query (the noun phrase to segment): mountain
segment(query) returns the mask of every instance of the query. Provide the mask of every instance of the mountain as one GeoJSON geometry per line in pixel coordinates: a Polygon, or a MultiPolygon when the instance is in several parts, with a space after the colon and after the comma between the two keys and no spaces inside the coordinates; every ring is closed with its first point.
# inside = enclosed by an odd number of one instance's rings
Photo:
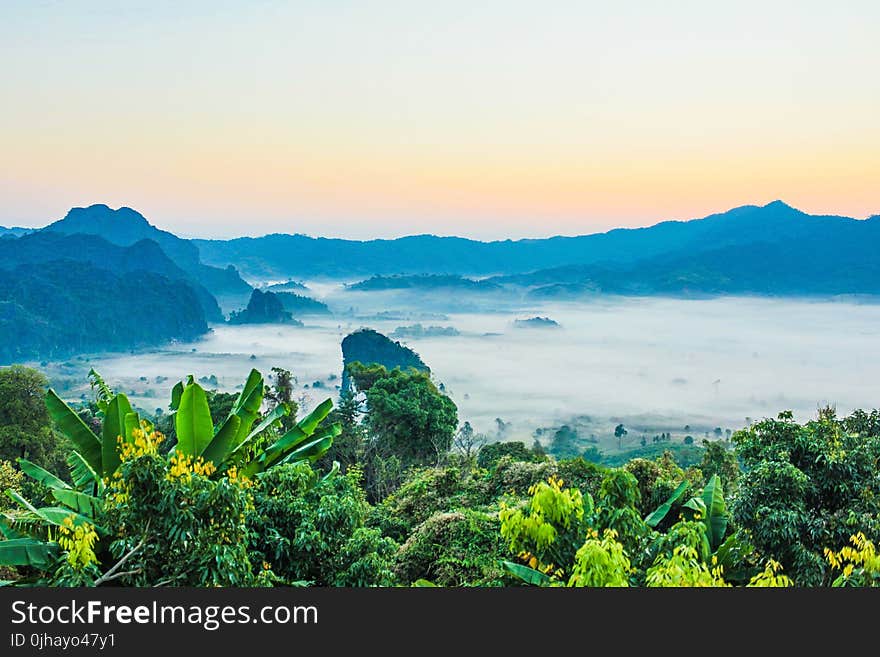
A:
{"type": "Polygon", "coordinates": [[[146,239],[156,242],[167,256],[214,295],[233,294],[248,294],[251,288],[239,275],[233,266],[219,268],[206,265],[200,261],[199,249],[191,241],[180,238],[170,232],[161,230],[150,224],[144,216],[130,208],[124,207],[114,210],[103,204],[96,204],[83,208],[72,208],[64,218],[48,225],[41,230],[69,235],[76,234],[97,235],[116,245],[129,246],[146,239]]]}
{"type": "Polygon", "coordinates": [[[430,373],[430,369],[414,351],[372,329],[364,328],[347,335],[342,341],[343,365],[342,390],[348,390],[351,383],[347,367],[356,361],[364,365],[380,364],[390,370],[398,366],[402,369],[415,368],[430,373]]]}
{"type": "Polygon", "coordinates": [[[412,275],[375,276],[363,281],[347,286],[350,291],[371,291],[408,289],[429,290],[437,289],[442,290],[452,290],[460,292],[494,291],[501,288],[498,284],[482,280],[478,281],[457,275],[431,274],[412,275]]]}
{"type": "Polygon", "coordinates": [[[0,269],[0,363],[8,364],[34,358],[58,358],[91,351],[126,350],[138,347],[157,345],[173,339],[190,341],[209,330],[193,288],[158,274],[142,270],[120,273],[96,267],[85,261],[55,260],[0,269]]]}
{"type": "Polygon", "coordinates": [[[14,238],[31,232],[35,229],[20,227],[8,227],[0,226],[0,239],[7,238],[14,238]]]}
{"type": "Polygon", "coordinates": [[[303,326],[302,322],[292,318],[291,313],[286,311],[279,296],[271,292],[264,292],[258,289],[253,289],[249,302],[246,308],[240,311],[232,311],[229,320],[229,324],[251,324],[274,323],[283,323],[303,326]]]}
{"type": "Polygon", "coordinates": [[[860,241],[866,222],[845,217],[808,215],[777,200],[764,206],[747,205],[691,221],[665,221],[646,228],[618,229],[591,235],[483,242],[461,238],[421,235],[389,240],[358,241],[277,234],[256,238],[241,238],[230,240],[194,240],[204,261],[216,265],[234,264],[250,275],[281,277],[326,276],[338,277],[437,273],[481,276],[525,273],[565,265],[622,265],[673,254],[686,254],[741,245],[818,239],[827,234],[842,231],[860,241]]]}
{"type": "Polygon", "coordinates": [[[329,307],[324,303],[308,297],[289,292],[269,292],[276,296],[281,302],[285,310],[289,311],[292,315],[297,316],[309,314],[329,314],[329,307]]]}
{"type": "MultiPolygon", "coordinates": [[[[169,258],[156,242],[151,239],[142,239],[129,246],[118,246],[96,235],[78,233],[68,235],[41,230],[13,239],[0,240],[0,269],[12,269],[21,265],[49,263],[61,259],[88,264],[96,268],[119,273],[147,272],[160,275],[182,287],[190,288],[205,317],[210,321],[222,321],[223,317],[216,300],[207,289],[169,258]]],[[[83,287],[94,287],[91,279],[71,279],[83,287]]],[[[94,286],[95,295],[102,296],[104,291],[94,286]]]]}
{"type": "Polygon", "coordinates": [[[571,298],[594,293],[694,295],[709,294],[746,294],[803,296],[880,293],[880,216],[863,221],[836,217],[813,217],[789,208],[776,213],[755,212],[727,217],[727,228],[736,228],[750,236],[739,243],[712,238],[708,229],[719,232],[720,225],[697,226],[706,234],[703,240],[660,256],[648,257],[633,263],[606,263],[594,265],[569,265],[490,279],[495,282],[530,287],[530,296],[542,298],[571,298]]]}

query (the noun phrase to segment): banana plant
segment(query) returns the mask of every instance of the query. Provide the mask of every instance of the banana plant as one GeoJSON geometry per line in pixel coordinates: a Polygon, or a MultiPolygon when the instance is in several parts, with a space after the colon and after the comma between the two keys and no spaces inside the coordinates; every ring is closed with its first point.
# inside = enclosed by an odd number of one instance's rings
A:
{"type": "MultiPolygon", "coordinates": [[[[681,505],[682,513],[689,520],[697,518],[703,522],[706,541],[711,551],[717,551],[723,543],[728,523],[728,516],[723,493],[723,487],[719,476],[715,473],[705,485],[700,496],[693,496],[681,505]]],[[[644,519],[651,528],[656,528],[668,514],[676,502],[683,497],[689,486],[688,481],[682,481],[666,501],[644,519]]]]}
{"type": "MultiPolygon", "coordinates": [[[[97,520],[104,504],[105,482],[120,466],[119,441],[134,443],[134,431],[144,425],[124,394],[114,394],[95,371],[90,374],[103,422],[102,431],[98,435],[50,388],[45,399],[49,414],[74,447],[67,459],[72,485],[26,459],[17,459],[21,470],[47,488],[55,505],[38,508],[12,489],[5,492],[21,509],[0,515],[0,530],[5,540],[0,541],[0,566],[31,566],[38,569],[46,569],[58,555],[60,548],[50,537],[52,529],[71,519],[76,526],[88,522],[100,535],[107,534],[97,520]],[[12,527],[16,526],[33,528],[28,536],[12,527]]],[[[257,370],[252,370],[228,416],[214,427],[205,391],[190,376],[186,383],[178,382],[172,391],[171,409],[176,411],[175,424],[178,440],[175,451],[212,462],[218,468],[241,460],[248,445],[290,411],[286,404],[278,404],[254,426],[260,414],[264,391],[264,379],[257,370]]],[[[324,455],[341,430],[340,425],[320,426],[332,408],[332,401],[327,399],[293,427],[242,467],[243,474],[252,476],[277,464],[316,460],[324,455]]],[[[335,463],[324,479],[334,476],[340,467],[335,463]]]]}
{"type": "Polygon", "coordinates": [[[698,517],[704,524],[706,535],[712,550],[717,550],[722,543],[727,529],[728,519],[721,480],[715,473],[706,484],[700,497],[694,497],[688,500],[683,506],[685,513],[693,518],[698,517]]]}
{"type": "MultiPolygon", "coordinates": [[[[213,462],[217,467],[238,462],[245,453],[248,445],[279,419],[290,412],[286,404],[278,404],[254,427],[263,400],[264,384],[262,376],[257,370],[252,370],[240,394],[227,417],[215,426],[212,419],[205,391],[190,376],[186,384],[178,383],[172,392],[172,409],[176,409],[175,424],[178,442],[175,448],[176,452],[213,462]]],[[[277,464],[316,460],[325,454],[341,431],[340,425],[320,426],[332,409],[332,400],[327,399],[293,427],[242,467],[242,473],[249,477],[277,464]]]]}

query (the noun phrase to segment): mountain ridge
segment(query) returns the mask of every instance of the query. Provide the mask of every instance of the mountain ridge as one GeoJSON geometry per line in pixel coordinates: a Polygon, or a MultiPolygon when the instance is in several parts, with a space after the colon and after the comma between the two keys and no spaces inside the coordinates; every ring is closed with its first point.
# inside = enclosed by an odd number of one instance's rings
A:
{"type": "Polygon", "coordinates": [[[114,210],[102,202],[88,206],[71,208],[63,218],[47,225],[39,231],[67,234],[84,234],[97,235],[109,242],[121,246],[130,246],[143,239],[151,239],[159,245],[164,253],[182,269],[186,271],[214,295],[229,294],[249,294],[251,288],[240,276],[234,267],[218,268],[201,262],[198,246],[190,241],[152,225],[141,213],[127,206],[122,206],[114,210]]]}
{"type": "Polygon", "coordinates": [[[233,264],[254,277],[347,276],[436,273],[485,276],[524,273],[562,265],[610,262],[630,263],[692,248],[704,249],[766,241],[774,242],[804,238],[833,226],[862,226],[872,221],[834,215],[810,215],[779,200],[763,205],[744,205],[696,219],[662,221],[647,227],[614,229],[594,234],[483,242],[466,238],[420,235],[364,241],[275,233],[261,237],[244,237],[231,240],[194,240],[204,261],[216,265],[233,264]]]}

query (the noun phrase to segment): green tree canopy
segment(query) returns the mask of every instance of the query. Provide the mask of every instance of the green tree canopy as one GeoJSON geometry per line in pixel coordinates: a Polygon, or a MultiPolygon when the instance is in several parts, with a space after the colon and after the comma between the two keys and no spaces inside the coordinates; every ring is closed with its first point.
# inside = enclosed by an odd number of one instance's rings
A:
{"type": "Polygon", "coordinates": [[[63,456],[60,449],[60,439],[53,433],[48,413],[44,401],[48,381],[44,375],[36,370],[18,365],[0,369],[0,459],[15,462],[16,458],[22,457],[53,472],[63,471],[63,456]]]}
{"type": "Polygon", "coordinates": [[[389,371],[383,366],[353,368],[351,374],[358,390],[365,393],[367,407],[366,424],[379,452],[397,456],[408,464],[425,464],[435,462],[449,451],[458,425],[457,408],[451,399],[440,392],[428,373],[414,369],[403,371],[397,368],[389,371]]]}

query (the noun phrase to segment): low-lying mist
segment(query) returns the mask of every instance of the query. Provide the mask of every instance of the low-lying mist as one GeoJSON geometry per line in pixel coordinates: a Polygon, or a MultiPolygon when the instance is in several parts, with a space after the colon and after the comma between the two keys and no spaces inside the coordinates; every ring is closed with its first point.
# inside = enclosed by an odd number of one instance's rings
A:
{"type": "Polygon", "coordinates": [[[312,286],[312,294],[329,304],[334,316],[304,316],[305,328],[280,325],[218,326],[203,340],[143,354],[96,356],[87,362],[147,410],[166,406],[173,381],[192,372],[197,378],[214,376],[219,389],[235,390],[253,366],[268,374],[272,366],[287,368],[297,377],[297,395],[305,408],[335,394],[341,372],[341,339],[351,331],[366,325],[386,334],[415,322],[458,329],[459,334],[401,339],[421,356],[458,405],[460,418],[491,437],[532,441],[535,429],[567,424],[609,445],[614,426],[621,421],[627,427],[630,446],[639,436],[671,431],[679,439],[688,432],[699,438],[716,428],[737,430],[749,421],[791,409],[800,420],[815,416],[818,406],[834,404],[841,413],[878,406],[880,359],[880,306],[849,302],[754,298],[722,298],[706,300],[600,297],[581,302],[536,303],[512,292],[475,295],[417,291],[355,292],[326,283],[312,286]],[[517,328],[513,320],[544,316],[559,322],[559,328],[517,328]],[[499,433],[498,417],[506,428],[499,433]]]}

